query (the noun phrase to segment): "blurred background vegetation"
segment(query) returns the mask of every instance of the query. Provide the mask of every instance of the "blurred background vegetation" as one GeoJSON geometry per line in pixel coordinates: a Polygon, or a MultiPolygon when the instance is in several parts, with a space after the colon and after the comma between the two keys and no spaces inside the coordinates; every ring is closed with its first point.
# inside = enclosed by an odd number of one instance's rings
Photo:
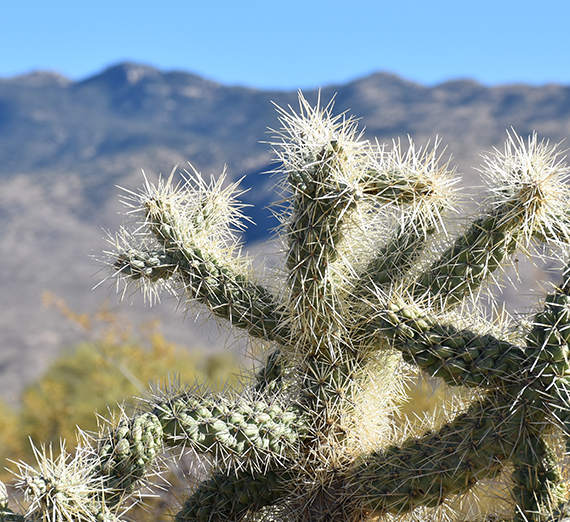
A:
{"type": "Polygon", "coordinates": [[[87,432],[96,432],[98,428],[98,415],[107,418],[121,406],[127,410],[136,406],[133,397],[144,397],[150,383],[160,384],[181,382],[190,385],[207,383],[212,387],[237,386],[237,376],[240,366],[240,357],[234,349],[209,353],[198,347],[187,348],[168,341],[160,331],[160,323],[156,321],[135,326],[103,306],[95,315],[80,314],[68,308],[64,301],[46,292],[43,300],[47,306],[56,308],[83,331],[84,340],[76,345],[62,350],[60,357],[53,362],[43,376],[23,391],[19,408],[0,401],[0,481],[10,481],[14,477],[6,470],[17,468],[11,461],[35,462],[31,443],[52,445],[55,452],[59,451],[61,438],[65,440],[69,452],[76,445],[76,426],[87,432]]]}

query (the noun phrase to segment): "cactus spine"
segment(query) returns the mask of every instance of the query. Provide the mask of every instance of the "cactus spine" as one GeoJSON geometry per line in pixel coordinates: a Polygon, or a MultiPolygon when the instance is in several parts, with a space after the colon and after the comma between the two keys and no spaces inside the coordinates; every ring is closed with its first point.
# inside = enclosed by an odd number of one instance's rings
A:
{"type": "Polygon", "coordinates": [[[528,253],[533,243],[563,253],[570,240],[568,170],[556,149],[532,135],[527,142],[510,133],[504,151],[487,156],[481,171],[489,180],[489,196],[469,224],[453,230],[446,226],[453,219],[457,177],[435,148],[416,150],[412,142],[405,153],[398,142],[389,151],[363,140],[353,118],[332,115],[332,107],[310,106],[301,95],[299,112],[279,110],[282,126],[273,143],[285,194],[279,234],[285,251],[283,271],[271,287],[254,276],[251,259],[241,256],[235,236],[242,215],[236,185],[224,186],[224,175],[208,184],[196,172],[187,173],[185,185],[176,186],[171,177],[126,198],[139,219],[132,233],[125,229],[113,240],[113,278],[141,288],[151,299],[160,289],[176,293],[185,305],[198,302],[219,318],[265,342],[266,359],[241,392],[214,395],[201,389],[157,392],[134,417],[124,416],[94,443],[80,447],[75,457],[55,464],[42,456],[39,472],[22,464],[20,487],[27,492],[32,507],[22,515],[14,514],[0,497],[1,520],[99,520],[120,517],[123,500],[144,481],[163,447],[189,448],[211,459],[212,471],[191,493],[176,516],[177,522],[259,520],[335,521],[404,518],[503,519],[515,522],[552,520],[564,516],[569,494],[564,463],[570,431],[570,277],[567,271],[526,327],[511,320],[500,325],[486,322],[476,309],[477,300],[516,252],[528,253]],[[411,429],[394,427],[405,380],[411,371],[423,372],[464,393],[443,420],[411,429]],[[492,484],[500,501],[474,512],[462,510],[461,502],[486,484],[492,484]]]}

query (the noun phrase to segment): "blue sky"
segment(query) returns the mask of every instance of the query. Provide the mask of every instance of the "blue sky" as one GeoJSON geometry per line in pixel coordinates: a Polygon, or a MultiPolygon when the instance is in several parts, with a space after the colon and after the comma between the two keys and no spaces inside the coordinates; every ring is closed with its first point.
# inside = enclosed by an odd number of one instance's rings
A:
{"type": "Polygon", "coordinates": [[[294,89],[341,83],[381,70],[396,73],[408,79],[430,85],[454,78],[471,78],[488,85],[521,82],[540,84],[554,82],[570,84],[570,0],[476,0],[345,0],[267,0],[263,1],[233,0],[165,0],[150,2],[143,0],[5,0],[0,5],[0,77],[7,77],[39,69],[54,70],[73,79],[85,78],[117,62],[127,60],[153,65],[163,70],[186,70],[223,83],[244,85],[261,88],[294,89]]]}

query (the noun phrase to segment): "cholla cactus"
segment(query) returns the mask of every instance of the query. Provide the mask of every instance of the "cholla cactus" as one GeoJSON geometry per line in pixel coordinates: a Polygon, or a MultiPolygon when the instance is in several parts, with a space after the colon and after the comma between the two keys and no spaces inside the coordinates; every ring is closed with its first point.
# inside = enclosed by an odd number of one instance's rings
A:
{"type": "Polygon", "coordinates": [[[556,149],[532,136],[527,142],[511,133],[504,150],[486,157],[482,171],[489,183],[489,193],[475,218],[461,226],[454,220],[456,175],[435,148],[403,151],[398,142],[389,150],[363,141],[352,118],[331,115],[331,106],[312,108],[301,95],[299,112],[280,110],[282,127],[272,144],[284,178],[280,236],[284,249],[284,268],[271,279],[255,278],[251,260],[241,255],[235,233],[240,227],[241,210],[236,185],[225,186],[224,177],[207,183],[194,171],[181,186],[169,179],[127,196],[138,224],[116,236],[112,265],[118,282],[125,282],[124,293],[134,286],[153,299],[161,289],[177,294],[183,304],[202,303],[218,318],[258,339],[264,348],[264,361],[240,392],[213,394],[201,389],[158,391],[148,400],[145,411],[123,419],[68,464],[45,465],[36,473],[21,465],[21,484],[28,492],[32,504],[26,515],[15,515],[2,503],[1,519],[98,520],[120,516],[123,499],[141,483],[162,447],[191,449],[210,458],[211,473],[192,489],[176,516],[177,522],[259,520],[338,521],[408,518],[534,521],[553,520],[564,516],[568,492],[565,462],[570,424],[570,359],[570,277],[567,271],[530,321],[490,323],[476,305],[499,279],[500,271],[517,252],[529,253],[532,244],[562,252],[570,239],[568,171],[556,149]],[[412,426],[396,422],[406,380],[416,371],[442,380],[457,392],[439,417],[412,426]],[[481,496],[477,509],[467,509],[481,496]]]}

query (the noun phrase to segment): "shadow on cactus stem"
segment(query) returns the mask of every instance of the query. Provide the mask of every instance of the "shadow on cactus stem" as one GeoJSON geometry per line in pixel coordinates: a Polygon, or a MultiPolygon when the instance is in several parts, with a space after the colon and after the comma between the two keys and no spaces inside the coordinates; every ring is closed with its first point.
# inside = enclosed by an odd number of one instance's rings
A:
{"type": "Polygon", "coordinates": [[[237,391],[213,392],[201,389],[159,389],[136,414],[120,418],[81,451],[65,469],[82,469],[81,475],[55,474],[44,466],[39,471],[22,473],[21,487],[33,503],[22,519],[100,520],[121,517],[123,501],[149,480],[149,471],[165,449],[194,452],[210,459],[211,469],[176,508],[176,522],[242,521],[472,520],[547,521],[564,518],[568,499],[567,445],[570,422],[570,362],[570,296],[567,270],[527,320],[489,321],[478,306],[516,255],[558,256],[566,263],[569,238],[569,171],[556,145],[508,132],[505,148],[485,155],[480,169],[488,187],[475,216],[462,216],[456,172],[442,156],[437,139],[433,147],[383,146],[365,140],[351,116],[333,114],[332,104],[312,106],[300,95],[298,109],[278,109],[282,125],[271,142],[283,197],[277,208],[283,265],[272,277],[260,278],[238,245],[243,213],[237,185],[226,183],[225,175],[207,180],[191,168],[177,184],[173,175],[154,184],[145,179],[141,192],[125,192],[130,222],[110,239],[110,277],[124,297],[138,289],[151,300],[164,291],[174,294],[189,312],[200,306],[265,347],[263,361],[237,391]],[[419,375],[442,382],[455,391],[436,414],[414,423],[401,421],[406,382],[419,375]],[[78,495],[70,483],[86,486],[78,495]]]}

